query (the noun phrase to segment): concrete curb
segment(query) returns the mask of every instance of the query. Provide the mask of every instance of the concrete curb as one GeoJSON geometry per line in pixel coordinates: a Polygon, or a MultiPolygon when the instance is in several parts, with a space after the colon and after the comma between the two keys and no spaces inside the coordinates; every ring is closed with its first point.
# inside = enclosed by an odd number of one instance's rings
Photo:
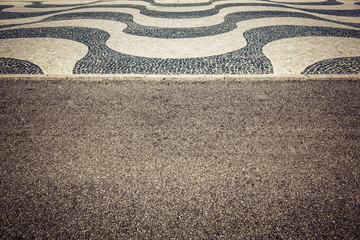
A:
{"type": "Polygon", "coordinates": [[[0,75],[0,80],[27,81],[82,81],[86,82],[109,81],[134,81],[157,82],[167,81],[172,82],[210,82],[215,81],[243,82],[252,81],[256,82],[271,81],[310,81],[331,80],[360,81],[360,74],[346,75],[295,75],[277,75],[273,74],[255,75],[148,75],[126,74],[95,74],[73,75],[23,75],[19,74],[15,75],[8,74],[10,75],[0,75]]]}

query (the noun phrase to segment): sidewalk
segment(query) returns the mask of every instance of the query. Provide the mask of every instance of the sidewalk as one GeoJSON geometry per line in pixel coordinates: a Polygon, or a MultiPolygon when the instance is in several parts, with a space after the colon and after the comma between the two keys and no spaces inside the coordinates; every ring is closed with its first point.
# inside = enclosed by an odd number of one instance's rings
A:
{"type": "Polygon", "coordinates": [[[42,3],[16,2],[0,2],[4,6],[0,14],[0,74],[34,74],[57,75],[88,74],[200,75],[209,75],[300,74],[359,74],[360,38],[360,6],[353,1],[308,3],[259,1],[242,1],[194,1],[188,4],[166,4],[155,1],[84,1],[77,3],[46,1],[42,3]]]}

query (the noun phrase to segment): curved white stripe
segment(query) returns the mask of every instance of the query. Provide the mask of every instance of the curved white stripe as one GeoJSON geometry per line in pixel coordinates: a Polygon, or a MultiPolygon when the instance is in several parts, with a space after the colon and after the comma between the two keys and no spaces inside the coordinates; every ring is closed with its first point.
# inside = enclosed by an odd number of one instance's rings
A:
{"type": "Polygon", "coordinates": [[[88,47],[78,42],[64,39],[44,38],[22,38],[20,39],[0,39],[0,57],[20,59],[29,61],[39,66],[43,70],[44,74],[72,74],[72,71],[77,61],[84,57],[88,51],[88,47]]]}
{"type": "Polygon", "coordinates": [[[263,47],[263,52],[270,60],[274,68],[274,74],[300,74],[306,67],[319,61],[333,58],[348,57],[360,56],[360,39],[354,38],[328,37],[299,37],[295,38],[283,39],[269,43],[263,47]]]}
{"type": "MultiPolygon", "coordinates": [[[[41,27],[74,26],[93,28],[97,28],[108,32],[111,36],[106,45],[115,50],[125,54],[156,58],[188,58],[212,56],[229,52],[242,48],[246,45],[246,41],[242,34],[247,30],[259,27],[278,25],[296,25],[311,26],[338,27],[338,24],[333,24],[321,21],[299,18],[267,18],[266,20],[260,19],[244,21],[237,24],[237,28],[232,31],[222,34],[211,36],[181,39],[163,39],[137,36],[126,34],[122,31],[127,25],[123,23],[104,20],[74,20],[47,22],[43,23],[31,24],[24,26],[26,28],[41,27]]],[[[9,29],[15,29],[19,27],[6,28],[9,29]]]]}

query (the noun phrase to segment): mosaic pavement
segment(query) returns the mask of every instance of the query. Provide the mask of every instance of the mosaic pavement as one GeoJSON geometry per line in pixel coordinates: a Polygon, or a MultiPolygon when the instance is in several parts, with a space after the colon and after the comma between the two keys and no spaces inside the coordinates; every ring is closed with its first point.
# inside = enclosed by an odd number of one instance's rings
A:
{"type": "Polygon", "coordinates": [[[30,2],[18,1],[0,2],[0,74],[40,74],[57,75],[80,74],[265,74],[360,74],[360,0],[276,0],[139,0],[137,1],[44,1],[30,2]]]}

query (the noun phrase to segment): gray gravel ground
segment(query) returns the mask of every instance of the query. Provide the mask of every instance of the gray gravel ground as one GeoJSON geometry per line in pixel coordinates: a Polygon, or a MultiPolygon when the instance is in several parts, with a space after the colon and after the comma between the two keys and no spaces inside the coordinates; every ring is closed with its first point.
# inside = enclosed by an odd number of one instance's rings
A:
{"type": "Polygon", "coordinates": [[[119,82],[13,81],[1,80],[0,85],[0,194],[0,238],[35,239],[295,239],[360,239],[360,150],[359,146],[360,122],[360,81],[226,82],[119,82]]]}

